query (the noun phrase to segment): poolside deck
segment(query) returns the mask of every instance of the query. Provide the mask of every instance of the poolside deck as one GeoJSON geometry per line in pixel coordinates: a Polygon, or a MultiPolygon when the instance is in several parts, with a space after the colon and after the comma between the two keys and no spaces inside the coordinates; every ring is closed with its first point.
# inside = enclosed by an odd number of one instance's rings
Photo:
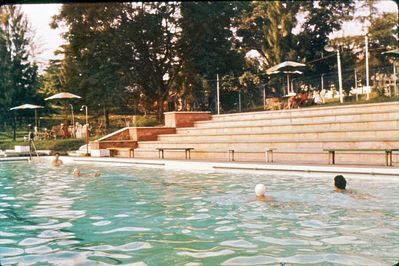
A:
{"type": "MultiPolygon", "coordinates": [[[[380,177],[387,177],[394,178],[399,180],[399,167],[369,166],[371,165],[352,165],[348,164],[344,165],[300,164],[263,163],[257,162],[234,162],[218,161],[200,160],[148,159],[126,158],[101,158],[79,157],[61,157],[65,164],[92,163],[136,166],[151,167],[156,167],[168,169],[198,171],[232,171],[236,172],[241,171],[248,172],[262,173],[262,174],[283,172],[300,173],[304,173],[320,175],[326,175],[329,177],[334,174],[343,174],[353,176],[369,178],[380,177]]],[[[45,159],[50,161],[53,157],[32,158],[35,160],[45,159]]]]}

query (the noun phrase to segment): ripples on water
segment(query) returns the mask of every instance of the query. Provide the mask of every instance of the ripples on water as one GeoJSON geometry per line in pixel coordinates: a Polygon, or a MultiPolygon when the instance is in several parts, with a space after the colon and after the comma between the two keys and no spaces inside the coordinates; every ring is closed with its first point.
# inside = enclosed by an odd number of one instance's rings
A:
{"type": "Polygon", "coordinates": [[[250,174],[224,174],[218,173],[206,174],[131,167],[113,167],[97,165],[80,165],[83,176],[75,177],[70,174],[75,166],[52,167],[46,164],[4,163],[0,165],[0,262],[4,265],[14,264],[29,265],[192,265],[275,265],[283,262],[287,264],[342,265],[391,265],[399,261],[399,182],[348,179],[349,187],[356,188],[359,195],[370,194],[374,197],[354,197],[344,194],[332,193],[332,181],[324,178],[313,178],[290,174],[277,176],[250,174]],[[253,188],[258,183],[264,183],[275,202],[261,202],[253,200],[253,188]],[[97,170],[103,172],[100,177],[88,176],[97,170]]]}

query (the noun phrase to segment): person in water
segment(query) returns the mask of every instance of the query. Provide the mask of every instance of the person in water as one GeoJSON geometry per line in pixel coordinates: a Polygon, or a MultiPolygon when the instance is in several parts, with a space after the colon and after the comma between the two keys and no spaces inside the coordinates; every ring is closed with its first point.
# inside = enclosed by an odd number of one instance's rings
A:
{"type": "Polygon", "coordinates": [[[273,198],[265,194],[266,192],[266,187],[262,184],[257,184],[255,187],[255,189],[256,199],[260,201],[264,201],[273,200],[273,198]]]}
{"type": "Polygon", "coordinates": [[[334,181],[335,191],[338,192],[346,192],[346,186],[347,182],[345,178],[341,175],[337,175],[336,177],[335,175],[334,181]]]}
{"type": "MultiPolygon", "coordinates": [[[[77,168],[75,168],[73,172],[73,175],[79,177],[77,176],[81,176],[81,173],[79,169],[77,168]]],[[[98,171],[97,171],[93,174],[94,177],[98,177],[102,174],[98,171]]]]}
{"type": "Polygon", "coordinates": [[[76,176],[81,176],[80,170],[77,168],[76,167],[73,171],[73,175],[76,176]]]}
{"type": "Polygon", "coordinates": [[[54,160],[52,161],[52,165],[55,166],[59,166],[63,165],[63,161],[59,159],[59,153],[56,153],[55,156],[54,160]]]}

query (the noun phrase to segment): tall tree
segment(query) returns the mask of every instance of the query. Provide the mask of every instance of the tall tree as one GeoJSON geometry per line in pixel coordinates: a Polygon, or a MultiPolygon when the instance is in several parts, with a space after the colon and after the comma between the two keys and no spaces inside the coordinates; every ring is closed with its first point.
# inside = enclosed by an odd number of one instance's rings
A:
{"type": "Polygon", "coordinates": [[[15,132],[16,126],[16,122],[13,115],[8,115],[10,113],[9,108],[13,106],[22,104],[28,102],[37,102],[38,100],[36,91],[39,85],[38,77],[37,66],[32,60],[31,47],[32,40],[29,35],[30,31],[27,20],[20,8],[11,5],[1,7],[0,10],[2,19],[2,23],[0,27],[0,52],[2,73],[1,84],[2,94],[1,107],[3,111],[2,113],[7,115],[12,123],[14,131],[13,139],[15,140],[16,136],[15,132]]]}
{"type": "Polygon", "coordinates": [[[74,92],[86,99],[90,99],[90,109],[95,110],[101,107],[106,110],[106,125],[108,128],[109,122],[109,111],[112,106],[118,105],[123,97],[119,80],[120,75],[118,71],[121,62],[116,61],[114,54],[118,52],[119,48],[113,35],[114,29],[118,28],[120,22],[123,3],[101,3],[97,4],[64,4],[61,9],[59,14],[54,17],[51,26],[54,28],[66,26],[67,30],[63,37],[68,41],[67,45],[63,46],[61,51],[64,53],[64,59],[61,64],[61,72],[65,90],[74,92]]]}
{"type": "Polygon", "coordinates": [[[207,95],[214,96],[214,92],[215,82],[210,83],[209,80],[215,80],[217,73],[221,77],[227,75],[236,76],[240,75],[242,71],[243,57],[234,46],[234,31],[235,21],[244,4],[239,2],[225,2],[182,2],[180,12],[181,10],[181,37],[178,43],[179,53],[182,63],[182,69],[180,74],[183,93],[193,96],[198,107],[204,105],[204,97],[207,95]]]}
{"type": "Polygon", "coordinates": [[[300,10],[300,1],[257,1],[251,3],[241,20],[241,24],[238,30],[238,35],[242,37],[243,46],[247,51],[256,50],[263,56],[264,68],[269,67],[288,59],[295,60],[295,46],[293,42],[293,36],[292,32],[297,22],[296,15],[300,10]]]}
{"type": "MultiPolygon", "coordinates": [[[[59,27],[62,22],[69,28],[64,37],[70,42],[64,49],[65,57],[62,68],[65,75],[66,87],[72,91],[78,91],[83,97],[90,99],[95,109],[100,103],[106,111],[106,118],[110,108],[120,106],[127,97],[131,87],[135,87],[145,94],[147,101],[156,102],[158,116],[162,117],[163,103],[172,87],[177,63],[175,43],[178,28],[177,24],[176,11],[177,4],[155,3],[114,3],[102,4],[76,4],[72,5],[64,4],[59,15],[54,17],[53,27],[59,27]]],[[[108,118],[105,122],[108,126],[108,118]]]]}
{"type": "Polygon", "coordinates": [[[125,39],[120,56],[120,59],[125,61],[125,73],[127,78],[131,80],[129,85],[135,85],[145,96],[146,102],[151,101],[155,103],[159,120],[163,119],[164,103],[168,96],[172,91],[179,71],[180,65],[176,47],[179,36],[178,11],[178,4],[174,3],[163,3],[145,3],[128,5],[123,15],[121,26],[121,35],[125,39]]]}

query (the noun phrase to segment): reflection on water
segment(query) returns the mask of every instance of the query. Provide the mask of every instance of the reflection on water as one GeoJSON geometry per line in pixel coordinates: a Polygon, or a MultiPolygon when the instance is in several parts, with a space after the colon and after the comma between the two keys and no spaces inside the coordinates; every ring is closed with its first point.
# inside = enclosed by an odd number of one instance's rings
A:
{"type": "Polygon", "coordinates": [[[75,166],[55,168],[45,164],[0,164],[0,262],[5,265],[13,264],[32,265],[112,265],[120,264],[135,265],[272,265],[283,263],[290,264],[391,265],[397,262],[399,251],[399,182],[361,179],[348,179],[350,187],[355,188],[359,194],[372,194],[371,198],[356,198],[340,193],[333,193],[331,180],[290,175],[223,174],[219,173],[206,174],[145,168],[84,165],[80,167],[82,174],[100,170],[103,174],[99,177],[83,175],[79,178],[70,174],[75,166]],[[276,202],[262,202],[254,200],[253,189],[256,183],[263,183],[276,202]]]}

